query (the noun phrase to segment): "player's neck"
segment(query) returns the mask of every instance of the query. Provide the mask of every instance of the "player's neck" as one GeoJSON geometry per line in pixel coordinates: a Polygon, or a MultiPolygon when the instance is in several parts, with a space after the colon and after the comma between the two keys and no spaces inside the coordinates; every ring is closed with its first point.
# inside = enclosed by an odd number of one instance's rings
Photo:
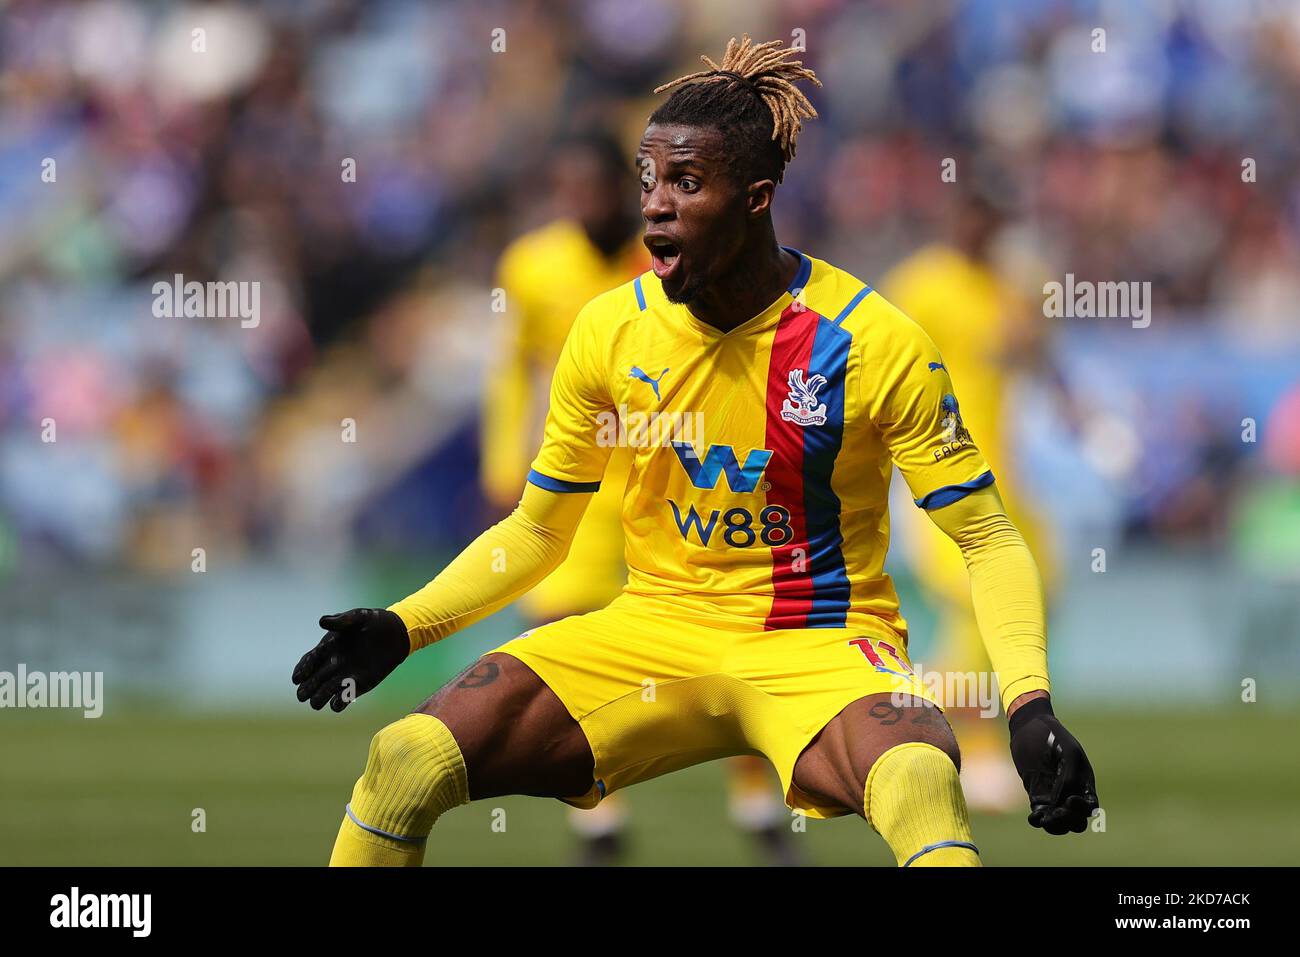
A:
{"type": "Polygon", "coordinates": [[[696,299],[690,302],[688,308],[697,319],[726,333],[754,317],[780,297],[794,279],[800,261],[777,244],[774,234],[769,232],[753,253],[744,253],[738,257],[736,268],[713,283],[696,299]]]}

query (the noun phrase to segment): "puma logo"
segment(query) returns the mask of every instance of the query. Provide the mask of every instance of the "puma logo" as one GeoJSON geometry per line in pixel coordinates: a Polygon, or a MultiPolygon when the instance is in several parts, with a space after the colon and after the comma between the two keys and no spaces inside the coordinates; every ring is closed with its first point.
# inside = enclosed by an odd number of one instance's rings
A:
{"type": "Polygon", "coordinates": [[[653,378],[637,366],[633,366],[628,378],[634,378],[651,385],[657,401],[661,398],[659,387],[659,383],[669,370],[668,367],[664,369],[657,378],[653,378]]]}

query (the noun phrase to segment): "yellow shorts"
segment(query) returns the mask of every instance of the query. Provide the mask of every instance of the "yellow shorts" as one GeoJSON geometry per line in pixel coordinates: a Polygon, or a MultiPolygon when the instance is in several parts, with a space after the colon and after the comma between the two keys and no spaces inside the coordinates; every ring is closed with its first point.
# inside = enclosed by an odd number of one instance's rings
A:
{"type": "Polygon", "coordinates": [[[764,754],[778,772],[787,805],[818,819],[849,813],[843,809],[820,807],[791,784],[795,762],[812,739],[848,704],[866,695],[895,691],[939,703],[912,674],[904,639],[883,622],[873,629],[818,628],[765,631],[724,629],[706,619],[689,616],[669,600],[624,593],[605,608],[538,627],[493,650],[518,658],[543,680],[582,727],[595,758],[594,785],[587,795],[566,800],[577,807],[591,807],[614,790],[698,763],[739,754],[764,754]]]}

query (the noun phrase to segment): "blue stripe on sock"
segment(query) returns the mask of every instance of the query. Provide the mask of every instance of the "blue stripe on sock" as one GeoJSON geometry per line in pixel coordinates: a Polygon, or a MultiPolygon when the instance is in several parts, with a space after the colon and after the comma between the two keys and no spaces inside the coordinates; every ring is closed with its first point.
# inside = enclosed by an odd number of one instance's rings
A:
{"type": "Polygon", "coordinates": [[[909,858],[902,866],[907,868],[914,861],[921,856],[932,851],[945,847],[963,847],[971,849],[978,855],[979,853],[978,848],[973,843],[964,841],[952,840],[948,840],[929,845],[924,847],[909,858]]]}
{"type": "Polygon", "coordinates": [[[423,843],[428,838],[415,838],[394,834],[368,825],[359,820],[352,811],[349,802],[345,807],[347,816],[359,827],[366,831],[380,836],[399,841],[410,843],[423,843]]]}

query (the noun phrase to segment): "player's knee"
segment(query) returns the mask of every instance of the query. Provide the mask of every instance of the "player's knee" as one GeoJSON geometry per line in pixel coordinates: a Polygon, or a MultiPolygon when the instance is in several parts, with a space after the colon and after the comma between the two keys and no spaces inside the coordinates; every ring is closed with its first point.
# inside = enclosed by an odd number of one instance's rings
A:
{"type": "Polygon", "coordinates": [[[978,853],[972,840],[967,810],[955,761],[952,755],[932,744],[914,741],[894,746],[879,757],[870,770],[864,790],[864,813],[869,823],[886,839],[901,866],[979,866],[978,853]]]}
{"type": "Polygon", "coordinates": [[[425,837],[442,812],[469,801],[465,765],[458,745],[444,723],[431,715],[415,713],[383,728],[372,738],[365,770],[355,786],[347,813],[361,828],[384,836],[415,841],[425,837]]]}

